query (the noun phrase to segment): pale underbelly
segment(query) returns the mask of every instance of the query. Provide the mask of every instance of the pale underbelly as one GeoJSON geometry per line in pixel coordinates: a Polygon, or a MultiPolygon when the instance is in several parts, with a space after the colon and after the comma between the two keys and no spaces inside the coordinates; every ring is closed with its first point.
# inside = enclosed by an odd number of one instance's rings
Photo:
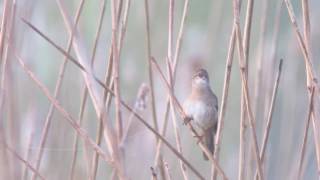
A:
{"type": "Polygon", "coordinates": [[[192,116],[194,121],[200,128],[205,129],[212,127],[215,124],[217,112],[216,111],[213,107],[207,106],[206,104],[199,102],[198,103],[186,104],[186,105],[185,109],[188,116],[192,116]]]}

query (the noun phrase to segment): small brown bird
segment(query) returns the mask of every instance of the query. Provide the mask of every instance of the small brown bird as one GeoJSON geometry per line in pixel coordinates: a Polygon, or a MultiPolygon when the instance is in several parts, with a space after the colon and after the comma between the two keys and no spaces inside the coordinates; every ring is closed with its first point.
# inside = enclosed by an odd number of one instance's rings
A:
{"type": "MultiPolygon", "coordinates": [[[[202,134],[200,138],[207,146],[209,150],[213,153],[214,151],[214,137],[216,133],[218,120],[218,100],[216,96],[213,92],[210,87],[208,72],[204,69],[198,69],[195,73],[192,78],[192,89],[191,93],[184,103],[183,107],[185,112],[190,118],[194,120],[197,126],[202,130],[202,134]]],[[[204,153],[204,159],[208,161],[208,158],[204,153]]]]}

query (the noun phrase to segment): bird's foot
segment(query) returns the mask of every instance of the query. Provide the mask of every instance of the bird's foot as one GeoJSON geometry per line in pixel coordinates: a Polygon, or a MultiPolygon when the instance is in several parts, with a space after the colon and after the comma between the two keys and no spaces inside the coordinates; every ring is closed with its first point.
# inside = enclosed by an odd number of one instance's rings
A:
{"type": "Polygon", "coordinates": [[[192,119],[192,117],[186,116],[183,121],[183,125],[187,125],[192,119]]]}

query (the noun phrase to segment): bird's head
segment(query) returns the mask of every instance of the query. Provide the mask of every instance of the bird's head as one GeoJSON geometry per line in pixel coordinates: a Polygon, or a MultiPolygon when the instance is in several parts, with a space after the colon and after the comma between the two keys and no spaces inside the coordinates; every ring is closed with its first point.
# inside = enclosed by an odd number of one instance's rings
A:
{"type": "Polygon", "coordinates": [[[209,87],[209,78],[208,74],[206,70],[201,68],[202,69],[197,70],[194,74],[192,78],[192,88],[199,89],[199,90],[204,89],[209,87]]]}

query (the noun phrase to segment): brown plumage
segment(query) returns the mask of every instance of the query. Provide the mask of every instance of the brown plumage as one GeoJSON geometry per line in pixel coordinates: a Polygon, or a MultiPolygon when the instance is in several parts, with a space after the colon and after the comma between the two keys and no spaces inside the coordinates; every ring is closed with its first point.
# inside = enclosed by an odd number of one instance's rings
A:
{"type": "MultiPolygon", "coordinates": [[[[192,89],[191,93],[186,100],[184,104],[184,110],[188,116],[192,118],[195,122],[198,127],[202,130],[202,140],[207,146],[209,150],[213,153],[214,149],[214,137],[216,133],[217,128],[218,116],[218,100],[216,96],[213,92],[210,87],[209,79],[207,71],[203,69],[198,69],[194,74],[192,78],[192,89]]],[[[204,157],[207,161],[208,158],[204,153],[204,157]]]]}

